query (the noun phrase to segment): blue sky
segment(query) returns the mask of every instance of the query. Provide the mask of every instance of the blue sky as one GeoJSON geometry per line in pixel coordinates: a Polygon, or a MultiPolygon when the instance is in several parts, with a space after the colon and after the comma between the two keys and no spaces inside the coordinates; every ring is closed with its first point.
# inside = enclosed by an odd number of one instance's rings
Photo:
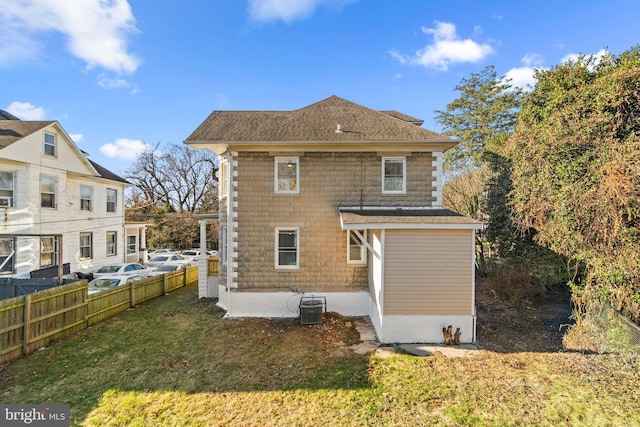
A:
{"type": "Polygon", "coordinates": [[[463,79],[491,64],[500,75],[509,75],[518,86],[532,83],[533,68],[550,68],[578,54],[600,54],[605,50],[617,55],[640,43],[640,6],[633,0],[535,1],[305,0],[0,0],[0,107],[25,120],[57,120],[93,160],[116,172],[123,172],[145,144],[181,143],[214,110],[288,110],[303,107],[334,94],[374,109],[393,109],[425,120],[425,127],[440,132],[433,110],[443,110],[457,95],[453,88],[463,79]]]}

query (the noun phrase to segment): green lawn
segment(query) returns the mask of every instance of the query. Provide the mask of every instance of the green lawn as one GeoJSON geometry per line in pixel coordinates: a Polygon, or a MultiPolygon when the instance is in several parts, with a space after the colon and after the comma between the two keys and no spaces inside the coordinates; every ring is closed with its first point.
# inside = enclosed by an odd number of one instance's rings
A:
{"type": "Polygon", "coordinates": [[[490,425],[598,425],[627,426],[640,425],[640,370],[638,357],[573,353],[497,353],[484,350],[469,359],[450,359],[440,355],[422,358],[396,352],[389,357],[361,356],[338,351],[341,337],[348,341],[352,329],[349,323],[328,328],[301,326],[294,320],[269,321],[261,319],[226,320],[210,301],[198,300],[196,287],[187,287],[144,304],[34,354],[1,366],[0,393],[2,403],[69,403],[74,425],[235,425],[312,426],[329,425],[490,425]]]}

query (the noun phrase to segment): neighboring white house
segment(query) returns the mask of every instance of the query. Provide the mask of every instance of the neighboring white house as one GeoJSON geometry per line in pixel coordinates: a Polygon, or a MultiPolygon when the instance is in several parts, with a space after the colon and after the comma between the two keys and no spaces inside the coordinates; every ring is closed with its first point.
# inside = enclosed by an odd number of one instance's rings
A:
{"type": "Polygon", "coordinates": [[[130,185],[127,181],[92,161],[78,147],[57,121],[22,121],[0,110],[0,277],[28,277],[31,271],[68,264],[71,272],[88,272],[104,265],[131,260],[144,259],[144,225],[138,224],[124,225],[124,189],[130,185]]]}

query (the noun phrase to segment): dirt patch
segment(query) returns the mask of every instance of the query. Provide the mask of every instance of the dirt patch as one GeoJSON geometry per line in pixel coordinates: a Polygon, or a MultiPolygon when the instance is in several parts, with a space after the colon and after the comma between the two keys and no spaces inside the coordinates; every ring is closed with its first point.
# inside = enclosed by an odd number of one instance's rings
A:
{"type": "Polygon", "coordinates": [[[555,352],[563,350],[563,338],[572,323],[570,319],[571,311],[570,295],[569,290],[555,290],[548,293],[537,302],[523,302],[517,306],[509,305],[501,298],[485,283],[481,281],[476,286],[477,324],[477,338],[478,344],[481,348],[498,352],[555,352]]]}

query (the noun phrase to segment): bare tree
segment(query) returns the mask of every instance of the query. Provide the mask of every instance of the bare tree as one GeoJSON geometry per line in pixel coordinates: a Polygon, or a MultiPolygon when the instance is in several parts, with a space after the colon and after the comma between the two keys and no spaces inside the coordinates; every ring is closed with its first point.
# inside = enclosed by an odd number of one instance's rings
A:
{"type": "Polygon", "coordinates": [[[194,213],[205,207],[215,206],[215,199],[217,195],[217,182],[216,173],[218,169],[218,158],[212,153],[205,150],[197,150],[182,144],[171,144],[161,147],[158,144],[142,152],[125,172],[125,178],[137,188],[130,198],[138,206],[145,206],[150,208],[147,212],[162,209],[166,211],[194,213]]]}

